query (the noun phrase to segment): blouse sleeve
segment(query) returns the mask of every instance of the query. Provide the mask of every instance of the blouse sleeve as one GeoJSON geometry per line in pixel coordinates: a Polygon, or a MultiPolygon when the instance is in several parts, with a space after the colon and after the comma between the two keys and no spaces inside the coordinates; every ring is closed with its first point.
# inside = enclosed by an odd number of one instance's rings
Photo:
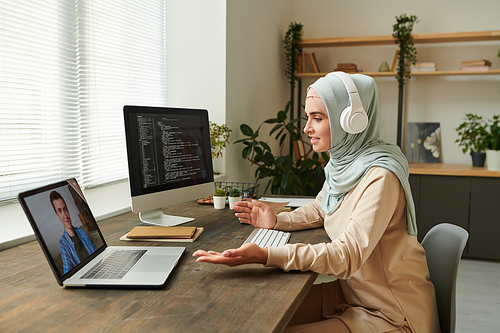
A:
{"type": "Polygon", "coordinates": [[[384,233],[391,220],[399,209],[403,212],[405,205],[404,194],[399,181],[394,174],[386,170],[386,172],[375,172],[365,176],[356,189],[361,191],[359,198],[350,200],[357,200],[351,213],[347,225],[341,234],[330,243],[312,244],[289,244],[280,248],[270,248],[266,266],[273,267],[279,267],[287,271],[292,270],[311,271],[331,275],[341,279],[347,279],[360,268],[370,255],[384,233]]]}
{"type": "Polygon", "coordinates": [[[323,226],[325,214],[320,207],[324,188],[324,187],[316,197],[315,201],[305,205],[291,212],[283,212],[277,215],[277,222],[274,229],[279,230],[288,231],[308,229],[317,228],[323,226]]]}

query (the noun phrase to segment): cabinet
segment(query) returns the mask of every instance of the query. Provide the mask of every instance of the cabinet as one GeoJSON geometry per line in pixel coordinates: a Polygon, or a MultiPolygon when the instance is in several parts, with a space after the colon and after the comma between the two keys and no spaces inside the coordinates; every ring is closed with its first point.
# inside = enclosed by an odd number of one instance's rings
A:
{"type": "Polygon", "coordinates": [[[410,183],[414,197],[419,233],[418,238],[420,242],[427,231],[435,225],[444,222],[448,222],[461,226],[469,232],[469,238],[467,246],[464,252],[464,257],[483,259],[489,259],[500,260],[500,243],[497,239],[500,235],[500,172],[489,171],[484,168],[475,168],[465,165],[437,164],[410,164],[410,183]]]}
{"type": "MultiPolygon", "coordinates": [[[[382,36],[348,37],[303,39],[301,43],[302,48],[314,48],[333,47],[391,45],[397,47],[391,34],[382,36]]],[[[414,44],[448,43],[465,42],[493,41],[500,40],[500,30],[492,31],[463,32],[453,33],[413,34],[414,44]]],[[[417,72],[411,73],[412,76],[427,76],[450,75],[495,75],[500,74],[500,70],[478,71],[470,71],[472,72],[457,70],[451,71],[417,72]]],[[[375,77],[396,77],[396,72],[363,72],[363,74],[375,77]]],[[[298,73],[296,77],[303,78],[317,78],[325,75],[328,73],[298,73]]]]}

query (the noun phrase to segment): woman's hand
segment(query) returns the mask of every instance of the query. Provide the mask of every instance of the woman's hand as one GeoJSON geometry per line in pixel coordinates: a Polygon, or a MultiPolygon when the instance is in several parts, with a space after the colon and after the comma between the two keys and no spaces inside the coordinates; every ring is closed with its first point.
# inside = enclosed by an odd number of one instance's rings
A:
{"type": "Polygon", "coordinates": [[[235,215],[241,222],[250,224],[256,227],[268,229],[273,229],[276,224],[276,215],[270,206],[255,200],[250,201],[243,201],[237,202],[234,206],[230,207],[236,212],[235,215]]]}
{"type": "Polygon", "coordinates": [[[217,264],[223,264],[231,267],[246,264],[264,264],[267,262],[268,252],[268,248],[261,248],[257,245],[253,243],[247,243],[237,249],[226,250],[221,253],[210,251],[198,250],[192,254],[194,257],[198,257],[197,262],[205,262],[217,264]]]}

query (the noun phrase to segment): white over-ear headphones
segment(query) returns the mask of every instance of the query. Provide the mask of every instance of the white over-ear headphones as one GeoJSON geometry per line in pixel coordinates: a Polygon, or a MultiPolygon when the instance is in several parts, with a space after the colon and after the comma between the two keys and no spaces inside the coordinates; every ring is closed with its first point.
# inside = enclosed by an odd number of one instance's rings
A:
{"type": "Polygon", "coordinates": [[[343,130],[348,133],[352,134],[356,134],[361,132],[366,129],[368,122],[368,118],[366,112],[363,107],[359,96],[358,91],[353,81],[348,74],[342,72],[336,71],[338,72],[332,72],[326,75],[332,75],[336,76],[340,78],[347,90],[349,97],[350,105],[345,108],[342,112],[340,118],[340,124],[343,130]]]}

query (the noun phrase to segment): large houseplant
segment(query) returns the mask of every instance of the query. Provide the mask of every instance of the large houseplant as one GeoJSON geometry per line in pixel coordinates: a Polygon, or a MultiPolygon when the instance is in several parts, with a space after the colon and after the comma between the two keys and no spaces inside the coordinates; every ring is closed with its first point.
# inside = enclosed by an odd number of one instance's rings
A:
{"type": "Polygon", "coordinates": [[[472,159],[473,166],[484,166],[485,157],[486,139],[488,135],[486,128],[486,124],[482,117],[476,114],[469,113],[465,115],[465,121],[456,128],[455,129],[460,137],[454,142],[463,147],[462,150],[464,154],[470,152],[472,159]]]}
{"type": "Polygon", "coordinates": [[[486,158],[487,166],[488,170],[500,171],[500,115],[495,115],[492,119],[488,121],[488,132],[486,136],[485,142],[486,152],[486,158]]]}
{"type": "MultiPolygon", "coordinates": [[[[246,137],[235,142],[243,144],[242,156],[257,167],[255,174],[256,180],[271,178],[268,183],[265,190],[266,191],[270,188],[272,194],[297,195],[316,195],[319,190],[318,185],[324,181],[324,176],[321,162],[318,153],[312,151],[310,143],[302,141],[300,134],[300,130],[296,125],[298,118],[289,120],[288,114],[290,106],[290,102],[288,102],[284,110],[278,112],[276,118],[270,118],[261,123],[256,130],[252,129],[249,125],[243,123],[240,127],[242,133],[246,137]],[[271,148],[268,143],[259,139],[260,132],[264,124],[276,124],[270,130],[269,134],[274,135],[279,144],[281,152],[282,152],[286,138],[290,138],[292,142],[300,142],[305,147],[303,156],[294,160],[291,155],[277,156],[273,153],[271,148]]],[[[323,160],[327,161],[328,157],[326,153],[322,153],[323,160]]]]}

